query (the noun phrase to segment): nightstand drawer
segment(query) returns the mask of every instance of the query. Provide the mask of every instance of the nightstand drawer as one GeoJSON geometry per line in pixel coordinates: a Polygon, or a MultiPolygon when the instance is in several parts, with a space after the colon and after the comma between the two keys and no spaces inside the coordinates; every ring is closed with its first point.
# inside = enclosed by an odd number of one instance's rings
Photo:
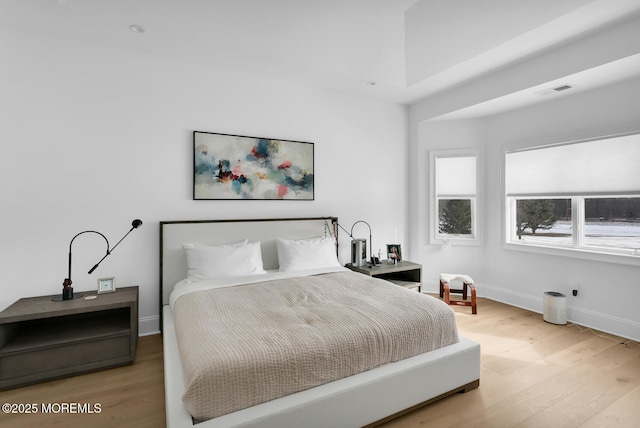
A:
{"type": "Polygon", "coordinates": [[[20,351],[0,357],[0,386],[14,382],[24,377],[34,380],[39,379],[45,379],[83,371],[82,367],[86,366],[85,370],[90,370],[103,366],[113,365],[116,360],[121,364],[126,361],[126,357],[130,354],[130,336],[126,334],[118,337],[106,338],[49,347],[39,349],[35,352],[30,351],[20,351]],[[47,371],[42,371],[45,366],[47,371]]]}

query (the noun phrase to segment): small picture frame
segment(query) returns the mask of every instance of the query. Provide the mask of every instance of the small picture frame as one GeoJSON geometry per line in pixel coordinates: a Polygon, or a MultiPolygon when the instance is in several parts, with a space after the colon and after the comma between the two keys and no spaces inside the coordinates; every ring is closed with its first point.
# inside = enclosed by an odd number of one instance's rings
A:
{"type": "Polygon", "coordinates": [[[116,291],[116,282],[114,277],[110,277],[108,278],[104,278],[98,279],[98,283],[97,292],[99,294],[114,292],[116,291]]]}
{"type": "Polygon", "coordinates": [[[395,260],[395,262],[401,262],[402,260],[401,244],[387,244],[387,251],[388,259],[391,260],[395,260]]]}

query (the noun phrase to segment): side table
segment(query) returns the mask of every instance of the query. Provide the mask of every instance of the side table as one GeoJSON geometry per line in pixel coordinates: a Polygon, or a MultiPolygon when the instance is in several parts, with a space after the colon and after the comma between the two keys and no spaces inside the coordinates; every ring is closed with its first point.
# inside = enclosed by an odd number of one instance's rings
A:
{"type": "Polygon", "coordinates": [[[96,291],[85,292],[83,298],[57,302],[52,301],[52,296],[46,296],[20,299],[0,313],[0,390],[31,384],[46,380],[128,364],[135,360],[138,336],[138,286],[119,288],[116,292],[97,295],[96,291]]]}
{"type": "Polygon", "coordinates": [[[369,276],[386,280],[400,286],[421,292],[421,272],[422,268],[421,264],[415,263],[408,261],[403,261],[396,264],[389,264],[384,259],[379,266],[366,265],[362,266],[353,266],[350,264],[345,265],[346,268],[369,276]]]}

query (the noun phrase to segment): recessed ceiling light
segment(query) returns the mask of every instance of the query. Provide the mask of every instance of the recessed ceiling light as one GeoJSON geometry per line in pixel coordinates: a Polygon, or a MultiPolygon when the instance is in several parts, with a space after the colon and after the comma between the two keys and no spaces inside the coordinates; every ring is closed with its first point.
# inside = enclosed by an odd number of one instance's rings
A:
{"type": "Polygon", "coordinates": [[[141,34],[145,32],[145,30],[142,26],[134,24],[129,26],[129,29],[133,32],[141,34]]]}

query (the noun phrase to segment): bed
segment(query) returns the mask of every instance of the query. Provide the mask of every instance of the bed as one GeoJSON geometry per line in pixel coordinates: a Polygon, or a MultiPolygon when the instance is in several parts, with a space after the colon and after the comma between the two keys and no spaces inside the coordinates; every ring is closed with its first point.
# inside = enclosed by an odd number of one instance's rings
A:
{"type": "MultiPolygon", "coordinates": [[[[273,427],[326,426],[355,427],[373,425],[457,392],[465,392],[479,386],[480,364],[480,348],[478,344],[450,332],[451,327],[434,324],[432,333],[409,324],[400,335],[423,334],[410,341],[423,343],[426,351],[404,350],[387,330],[385,317],[389,306],[381,305],[381,312],[364,316],[376,321],[374,328],[360,325],[350,332],[344,319],[362,311],[357,307],[340,315],[339,329],[334,321],[325,321],[328,315],[341,312],[332,306],[333,293],[341,293],[339,284],[344,282],[344,292],[357,294],[338,298],[356,304],[376,306],[376,302],[392,299],[399,308],[421,299],[434,299],[335,266],[319,269],[313,265],[303,272],[278,272],[280,264],[295,263],[296,251],[311,238],[323,241],[323,253],[314,253],[314,259],[326,257],[327,241],[331,242],[336,260],[338,236],[337,217],[315,218],[193,221],[166,221],[160,223],[160,295],[164,353],[166,420],[170,428],[195,426],[203,428],[239,426],[273,427]],[[284,338],[278,343],[292,343],[297,353],[277,363],[290,365],[286,370],[276,367],[272,373],[250,362],[239,366],[253,383],[238,386],[227,365],[205,370],[202,378],[194,379],[194,371],[200,371],[202,359],[234,358],[250,351],[233,349],[236,331],[257,330],[252,334],[264,334],[265,328],[284,338]],[[383,342],[391,342],[390,346],[372,345],[392,361],[381,365],[370,361],[369,352],[348,348],[342,351],[362,364],[356,373],[351,373],[341,365],[335,369],[331,358],[313,357],[312,369],[294,371],[296,367],[309,367],[305,346],[315,349],[314,340],[323,343],[333,340],[333,335],[349,335],[348,346],[358,346],[359,340],[369,342],[369,338],[361,339],[361,330],[374,330],[383,342]],[[259,272],[242,272],[220,279],[199,278],[196,274],[207,276],[194,261],[202,248],[216,245],[215,252],[230,245],[244,260],[251,259],[246,251],[259,255],[259,272]],[[285,325],[295,325],[291,320],[306,319],[306,324],[298,327],[309,335],[302,340],[284,335],[290,332],[280,325],[271,326],[274,317],[270,314],[267,321],[245,323],[241,317],[253,317],[260,302],[285,325]],[[259,392],[258,376],[280,381],[276,395],[254,398],[252,388],[259,392]],[[207,319],[214,313],[226,315],[200,325],[197,306],[214,308],[201,316],[207,319]],[[214,307],[224,294],[233,302],[244,302],[235,309],[214,307]],[[206,343],[194,335],[199,330],[217,335],[212,345],[206,343]],[[208,408],[209,401],[225,408],[217,413],[199,413],[208,408]],[[285,244],[295,249],[290,257],[278,247],[285,244]],[[246,403],[229,395],[237,389],[242,399],[252,396],[246,403]],[[426,344],[426,336],[436,336],[441,343],[426,344]],[[286,309],[272,310],[282,300],[289,302],[286,309]],[[301,379],[300,372],[308,372],[312,379],[301,379]],[[241,312],[243,307],[251,307],[251,313],[241,312]],[[373,289],[389,294],[375,295],[373,289]],[[222,323],[225,318],[235,330],[222,323]]],[[[266,339],[249,347],[261,352],[266,339]]],[[[284,358],[267,354],[270,361],[284,358]]],[[[407,306],[406,312],[417,313],[414,307],[407,306]]],[[[215,269],[233,269],[232,265],[215,269]]],[[[271,393],[273,388],[261,388],[271,393]]]]}

